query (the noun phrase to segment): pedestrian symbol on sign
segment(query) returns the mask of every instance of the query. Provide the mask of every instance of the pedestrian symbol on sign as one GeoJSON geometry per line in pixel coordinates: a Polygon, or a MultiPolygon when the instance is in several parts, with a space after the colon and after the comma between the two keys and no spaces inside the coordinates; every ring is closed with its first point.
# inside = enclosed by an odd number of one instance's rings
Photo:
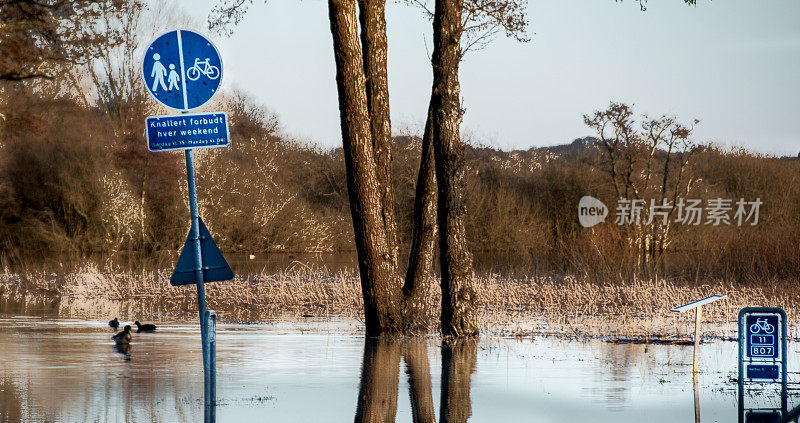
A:
{"type": "Polygon", "coordinates": [[[156,92],[158,89],[159,84],[165,92],[167,88],[164,82],[164,78],[167,74],[166,69],[160,61],[160,56],[157,52],[152,56],[155,62],[152,68],[151,76],[154,80],[152,88],[152,92],[156,92]]]}
{"type": "Polygon", "coordinates": [[[180,76],[178,74],[174,69],[175,69],[175,65],[174,64],[170,64],[169,66],[170,70],[169,77],[168,76],[169,84],[169,90],[173,90],[173,85],[175,90],[179,90],[178,81],[180,80],[180,76]]]}
{"type": "Polygon", "coordinates": [[[218,91],[222,78],[222,60],[216,48],[208,39],[190,30],[174,30],[158,36],[147,48],[142,65],[142,73],[147,90],[164,106],[181,111],[189,111],[200,107],[207,103],[218,91]]]}

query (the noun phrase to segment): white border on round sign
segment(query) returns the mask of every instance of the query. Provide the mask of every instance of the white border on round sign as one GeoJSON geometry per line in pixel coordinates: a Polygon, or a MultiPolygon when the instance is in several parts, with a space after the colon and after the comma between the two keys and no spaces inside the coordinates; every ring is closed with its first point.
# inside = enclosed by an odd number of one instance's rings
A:
{"type": "Polygon", "coordinates": [[[147,52],[154,41],[169,33],[177,31],[188,31],[197,34],[206,40],[210,44],[217,54],[220,59],[220,65],[219,88],[222,85],[224,76],[224,69],[222,57],[220,51],[216,46],[213,41],[208,38],[203,34],[193,29],[183,27],[181,28],[174,28],[163,32],[153,37],[150,43],[145,48],[141,58],[141,62],[140,66],[142,82],[144,83],[145,89],[151,97],[156,100],[159,104],[171,110],[183,112],[187,112],[199,109],[206,105],[217,95],[220,90],[219,89],[215,90],[211,97],[203,103],[193,108],[174,108],[164,103],[155,96],[148,88],[148,82],[145,77],[146,73],[144,68],[144,64],[147,56],[147,52]]]}

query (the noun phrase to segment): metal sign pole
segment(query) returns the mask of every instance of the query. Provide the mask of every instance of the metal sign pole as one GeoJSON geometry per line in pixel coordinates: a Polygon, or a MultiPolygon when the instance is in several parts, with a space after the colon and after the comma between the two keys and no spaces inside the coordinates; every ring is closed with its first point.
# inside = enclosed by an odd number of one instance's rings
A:
{"type": "Polygon", "coordinates": [[[204,394],[205,404],[213,403],[214,398],[212,384],[212,373],[216,370],[211,367],[210,356],[210,350],[208,330],[208,317],[206,311],[206,306],[203,271],[203,264],[201,246],[199,219],[193,158],[193,153],[191,149],[187,149],[185,152],[187,171],[191,217],[192,238],[195,251],[195,273],[201,331],[204,377],[204,394]]]}
{"type": "Polygon", "coordinates": [[[163,151],[185,149],[191,220],[191,230],[169,282],[174,286],[196,283],[197,291],[203,359],[204,383],[204,400],[206,407],[215,405],[216,317],[213,311],[207,310],[204,283],[233,279],[233,272],[199,216],[192,148],[226,146],[230,143],[227,116],[224,112],[195,114],[187,115],[189,111],[202,106],[218,93],[222,76],[222,60],[219,52],[210,40],[191,30],[178,29],[164,33],[150,43],[143,54],[142,67],[142,77],[145,86],[154,99],[164,106],[182,112],[181,118],[172,115],[149,117],[145,120],[148,149],[152,151],[163,151]],[[191,56],[185,59],[184,52],[191,56]]]}
{"type": "Polygon", "coordinates": [[[701,423],[700,416],[700,409],[699,390],[699,386],[698,375],[695,371],[693,374],[693,385],[694,403],[694,407],[695,423],[701,423]]]}
{"type": "Polygon", "coordinates": [[[738,353],[738,376],[737,380],[738,390],[738,423],[744,423],[744,362],[743,358],[745,355],[745,337],[746,337],[744,325],[743,312],[740,311],[738,319],[738,353]]]}

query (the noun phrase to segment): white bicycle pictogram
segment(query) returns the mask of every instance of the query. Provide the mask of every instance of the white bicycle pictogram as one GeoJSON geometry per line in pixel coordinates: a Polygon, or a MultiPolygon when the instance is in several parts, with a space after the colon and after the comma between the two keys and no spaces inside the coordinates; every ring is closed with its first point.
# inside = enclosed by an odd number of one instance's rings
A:
{"type": "Polygon", "coordinates": [[[775,327],[767,322],[767,318],[758,318],[756,322],[750,326],[751,333],[759,333],[763,331],[764,333],[769,334],[774,333],[775,327]]]}
{"type": "Polygon", "coordinates": [[[186,74],[187,78],[193,81],[197,80],[200,76],[202,74],[213,80],[217,79],[220,75],[220,71],[218,67],[214,66],[209,63],[210,59],[208,58],[202,61],[198,58],[196,58],[193,66],[187,69],[186,74]]]}

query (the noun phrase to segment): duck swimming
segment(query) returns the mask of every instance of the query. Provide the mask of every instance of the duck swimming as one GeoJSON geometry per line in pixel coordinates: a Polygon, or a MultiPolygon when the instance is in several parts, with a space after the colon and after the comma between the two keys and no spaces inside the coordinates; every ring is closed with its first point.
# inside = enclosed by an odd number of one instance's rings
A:
{"type": "Polygon", "coordinates": [[[129,325],[124,326],[124,330],[112,336],[112,338],[116,344],[128,344],[132,337],[130,332],[132,327],[129,325]]]}
{"type": "Polygon", "coordinates": [[[119,322],[117,318],[115,317],[113,320],[109,321],[108,325],[113,329],[116,330],[119,326],[119,322]]]}
{"type": "Polygon", "coordinates": [[[134,322],[134,323],[137,327],[137,332],[151,332],[156,330],[157,326],[153,324],[142,324],[138,321],[134,322]]]}

